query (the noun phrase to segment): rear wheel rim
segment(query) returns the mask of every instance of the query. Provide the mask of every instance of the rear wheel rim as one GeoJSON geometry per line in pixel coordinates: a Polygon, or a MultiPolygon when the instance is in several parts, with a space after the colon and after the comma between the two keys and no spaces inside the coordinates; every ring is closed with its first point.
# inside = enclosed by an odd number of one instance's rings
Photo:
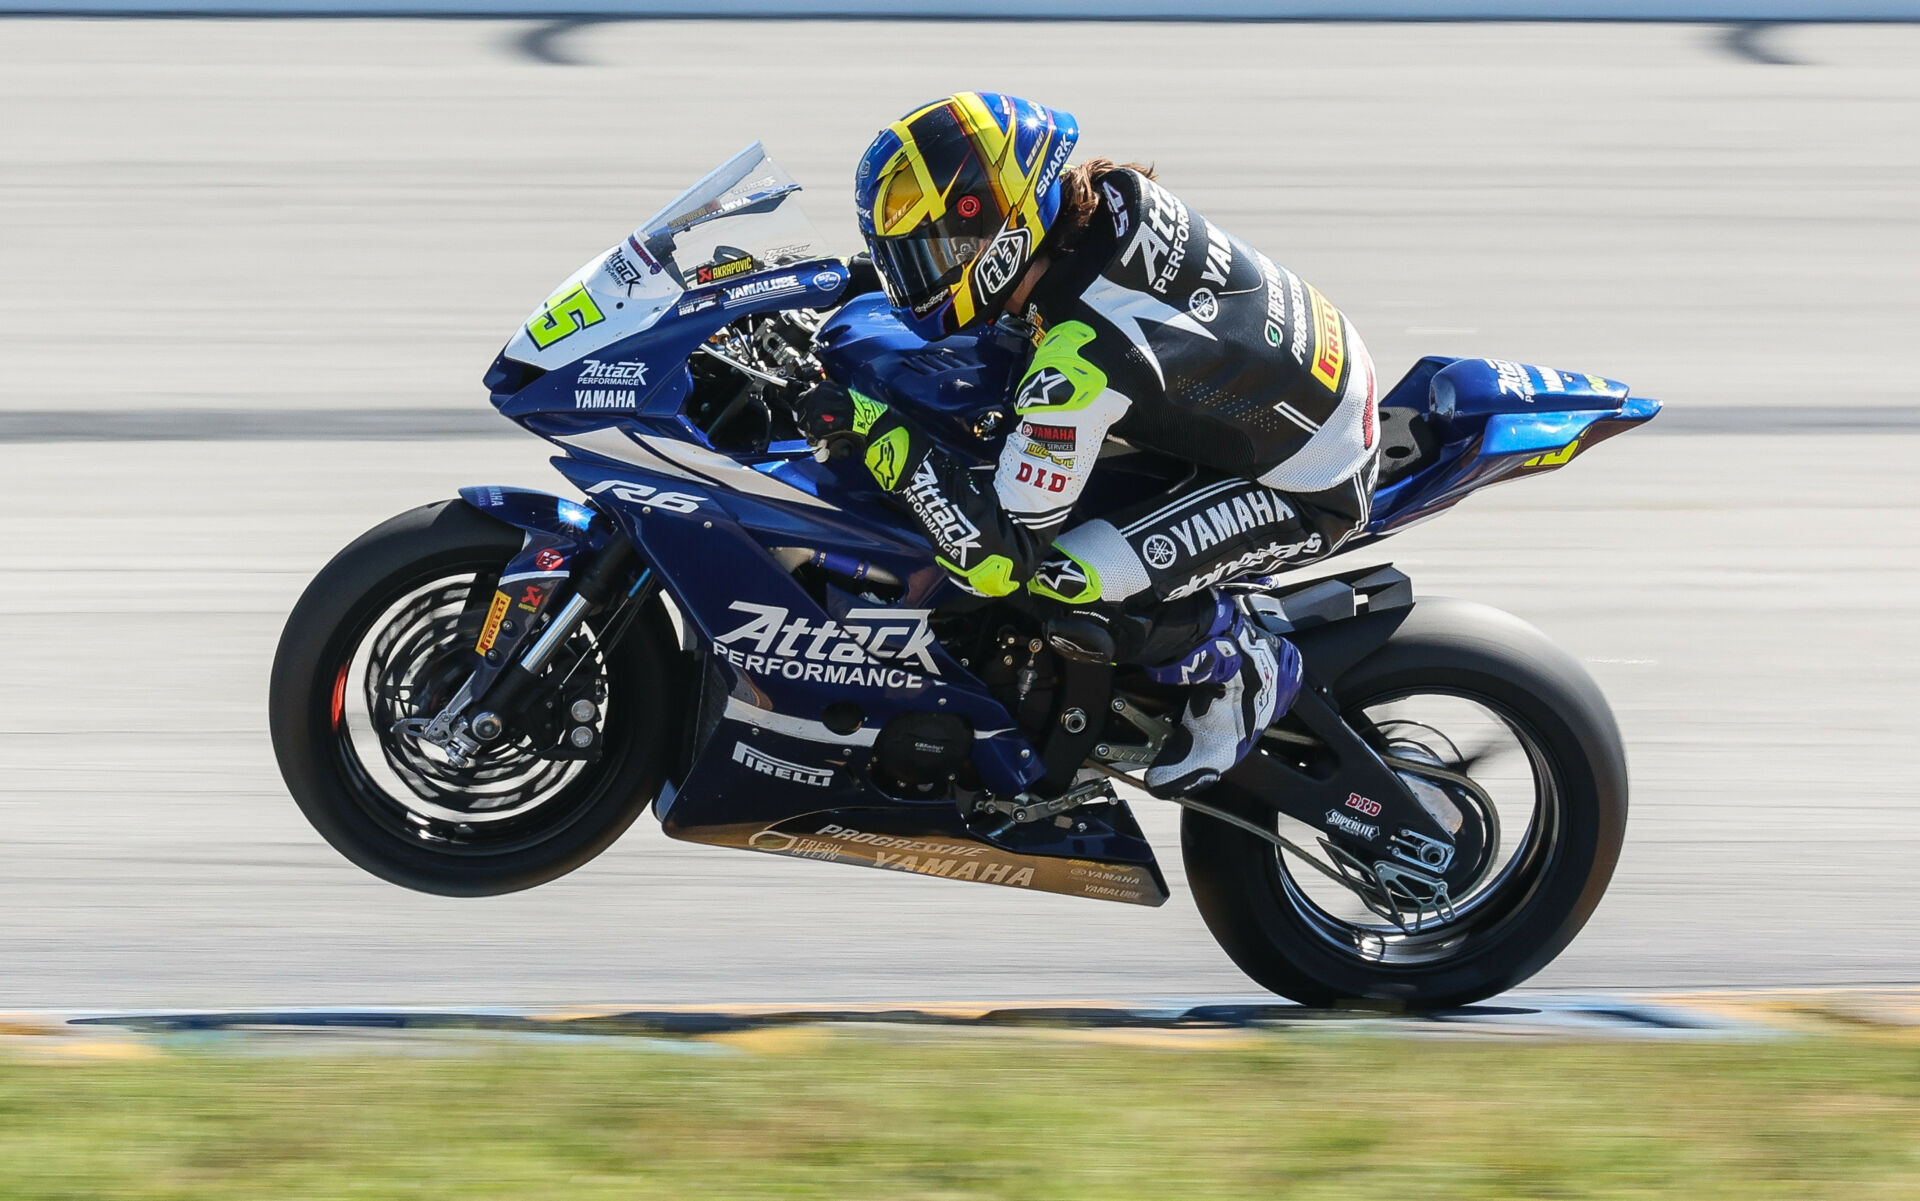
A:
{"type": "MultiPolygon", "coordinates": [[[[1504,806],[1497,808],[1498,845],[1478,878],[1454,901],[1452,918],[1430,916],[1412,933],[1371,912],[1351,891],[1297,860],[1307,854],[1329,863],[1317,842],[1320,831],[1278,816],[1275,828],[1304,852],[1271,848],[1266,867],[1279,899],[1322,948],[1353,965],[1373,971],[1427,972],[1468,958],[1517,918],[1548,878],[1566,831],[1565,788],[1542,740],[1520,716],[1491,698],[1459,689],[1416,687],[1385,693],[1349,706],[1345,717],[1358,729],[1373,729],[1397,755],[1412,757],[1410,744],[1422,746],[1445,762],[1449,750],[1459,755],[1461,739],[1438,723],[1403,717],[1406,705],[1441,699],[1479,709],[1488,734],[1495,724],[1507,733],[1509,758],[1516,752],[1532,781],[1523,815],[1504,806]],[[1438,740],[1411,728],[1422,724],[1444,736],[1438,740]],[[1292,837],[1302,830],[1314,830],[1312,839],[1292,837]]],[[[1468,773],[1496,802],[1515,799],[1514,779],[1496,790],[1476,763],[1468,773]]]]}

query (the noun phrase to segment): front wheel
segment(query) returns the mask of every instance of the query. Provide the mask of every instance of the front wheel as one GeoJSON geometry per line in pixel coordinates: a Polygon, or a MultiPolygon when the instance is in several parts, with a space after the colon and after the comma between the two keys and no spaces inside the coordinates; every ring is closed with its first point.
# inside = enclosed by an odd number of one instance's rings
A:
{"type": "MultiPolygon", "coordinates": [[[[1590,675],[1569,655],[1521,620],[1485,607],[1434,597],[1420,601],[1382,646],[1329,684],[1345,719],[1386,757],[1470,778],[1474,788],[1452,788],[1444,800],[1466,813],[1485,835],[1484,863],[1447,908],[1413,923],[1390,921],[1333,878],[1339,874],[1313,831],[1249,797],[1228,805],[1236,814],[1288,839],[1290,850],[1195,810],[1183,814],[1183,857],[1200,912],[1223,949],[1255,982],[1306,1005],[1366,1001],[1422,1009],[1463,1005],[1506,990],[1538,972],[1572,940],[1595,909],[1611,877],[1624,837],[1628,794],[1624,752],[1612,714],[1590,675]]],[[[1403,774],[1415,791],[1432,791],[1435,777],[1403,774]]]]}
{"type": "Polygon", "coordinates": [[[663,782],[679,689],[670,625],[658,599],[623,628],[589,620],[554,658],[541,682],[594,702],[597,751],[589,758],[559,758],[522,733],[500,739],[460,766],[395,729],[405,719],[434,717],[470,674],[476,635],[502,570],[522,546],[522,534],[455,499],[412,510],[377,526],[340,552],[312,582],[290,616],[273,663],[269,720],[277,759],[288,788],[313,827],[350,861],[385,880],[416,890],[450,896],[494,895],[532,887],[574,870],[610,846],[654,797],[663,782]]]}

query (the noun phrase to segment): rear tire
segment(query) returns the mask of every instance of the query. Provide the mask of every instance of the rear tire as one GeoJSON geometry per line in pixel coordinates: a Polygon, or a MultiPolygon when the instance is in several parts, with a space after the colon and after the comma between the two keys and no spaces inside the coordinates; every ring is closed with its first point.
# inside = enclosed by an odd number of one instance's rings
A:
{"type": "Polygon", "coordinates": [[[433,822],[409,815],[392,796],[384,795],[342,731],[342,700],[355,655],[384,613],[424,586],[469,572],[491,580],[522,546],[522,532],[485,516],[459,499],[419,507],[381,524],[346,547],[315,577],[288,619],[274,662],[270,696],[270,724],[277,760],[288,788],[313,827],[350,861],[387,881],[420,891],[451,896],[495,895],[533,887],[576,869],[609,847],[655,797],[664,778],[681,685],[671,629],[660,601],[652,601],[614,646],[600,648],[610,692],[602,754],[567,781],[553,800],[539,800],[508,836],[469,842],[437,834],[433,822]]]}
{"type": "MultiPolygon", "coordinates": [[[[1565,948],[1589,919],[1610,881],[1623,842],[1627,810],[1627,770],[1618,728],[1599,688],[1577,661],[1530,625],[1498,610],[1443,598],[1422,599],[1386,643],[1330,684],[1350,722],[1365,705],[1395,696],[1432,693],[1461,697],[1498,712],[1536,747],[1554,782],[1538,804],[1553,823],[1553,836],[1486,907],[1477,926],[1461,922],[1456,945],[1442,939],[1439,951],[1420,962],[1370,961],[1358,948],[1342,946],[1288,875],[1297,865],[1263,839],[1191,809],[1183,813],[1183,857],[1201,916],[1223,949],[1256,983],[1300,1003],[1321,1006],[1361,1001],[1415,1009],[1456,1007],[1502,992],[1533,976],[1565,948]]],[[[1243,799],[1232,811],[1269,829],[1280,828],[1273,810],[1243,799]]]]}

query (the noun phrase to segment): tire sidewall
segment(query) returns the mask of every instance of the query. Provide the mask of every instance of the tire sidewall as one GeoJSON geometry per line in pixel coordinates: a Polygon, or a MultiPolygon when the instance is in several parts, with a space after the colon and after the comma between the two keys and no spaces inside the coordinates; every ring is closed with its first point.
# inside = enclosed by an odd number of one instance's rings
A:
{"type": "Polygon", "coordinates": [[[485,516],[461,500],[451,500],[409,511],[377,527],[340,552],[313,581],[289,618],[276,656],[270,695],[270,721],[277,758],[289,790],[312,826],[350,861],[385,880],[420,891],[452,896],[498,895],[542,884],[585,864],[617,840],[659,791],[667,759],[672,663],[659,634],[666,617],[656,600],[606,657],[610,684],[628,697],[628,704],[613,709],[617,726],[608,730],[606,750],[620,759],[595,782],[570,819],[532,843],[493,853],[448,853],[402,838],[367,811],[339,754],[331,720],[332,680],[382,613],[409,590],[447,572],[480,564],[503,565],[522,546],[522,532],[485,516]]]}
{"type": "MultiPolygon", "coordinates": [[[[1455,961],[1398,968],[1371,965],[1328,946],[1286,894],[1270,843],[1190,810],[1183,817],[1183,850],[1201,913],[1234,961],[1260,984],[1302,1003],[1326,1005],[1356,999],[1423,1009],[1464,1004],[1506,990],[1534,975],[1568,945],[1592,914],[1610,881],[1625,834],[1626,771],[1617,728],[1600,692],[1577,662],[1523,622],[1476,607],[1436,605],[1430,620],[1408,621],[1380,649],[1343,673],[1332,687],[1343,711],[1404,691],[1450,691],[1492,702],[1523,727],[1551,764],[1560,793],[1560,832],[1528,895],[1455,961]]],[[[1272,820],[1269,812],[1243,812],[1248,818],[1272,820]]]]}

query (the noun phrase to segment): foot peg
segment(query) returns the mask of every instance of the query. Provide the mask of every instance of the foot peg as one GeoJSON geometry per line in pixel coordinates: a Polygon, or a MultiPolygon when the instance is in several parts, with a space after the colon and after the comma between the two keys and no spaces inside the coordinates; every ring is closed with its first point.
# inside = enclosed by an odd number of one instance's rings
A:
{"type": "Polygon", "coordinates": [[[1014,826],[1054,819],[1084,805],[1117,801],[1117,795],[1108,780],[1099,779],[1077,785],[1058,797],[1040,798],[1027,793],[1011,800],[987,796],[974,801],[973,811],[978,814],[999,814],[1005,819],[991,834],[1003,834],[1014,826]]]}

